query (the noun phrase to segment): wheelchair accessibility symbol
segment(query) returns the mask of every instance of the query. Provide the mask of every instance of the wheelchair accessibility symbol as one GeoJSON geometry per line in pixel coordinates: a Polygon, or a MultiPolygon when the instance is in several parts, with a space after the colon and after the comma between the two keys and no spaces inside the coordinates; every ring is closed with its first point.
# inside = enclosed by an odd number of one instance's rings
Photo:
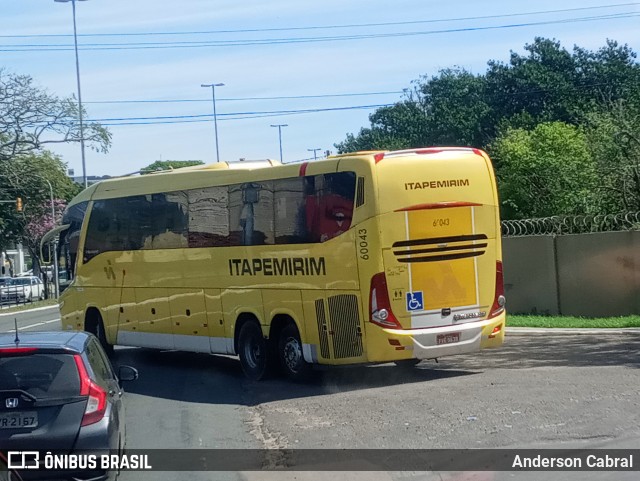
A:
{"type": "Polygon", "coordinates": [[[407,292],[406,299],[407,311],[414,311],[423,310],[423,291],[417,291],[415,292],[407,292]]]}

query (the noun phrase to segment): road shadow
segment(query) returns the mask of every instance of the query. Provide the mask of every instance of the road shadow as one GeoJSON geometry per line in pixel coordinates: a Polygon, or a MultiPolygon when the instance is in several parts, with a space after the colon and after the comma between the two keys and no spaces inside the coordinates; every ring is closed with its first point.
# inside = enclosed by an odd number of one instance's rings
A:
{"type": "Polygon", "coordinates": [[[640,334],[633,333],[617,334],[608,334],[604,329],[602,334],[589,334],[559,335],[535,334],[507,336],[503,345],[499,349],[482,351],[476,354],[443,358],[445,365],[466,369],[488,369],[492,368],[521,369],[548,367],[620,367],[640,368],[640,334]]]}
{"type": "Polygon", "coordinates": [[[172,351],[160,351],[138,348],[117,348],[113,361],[114,366],[130,365],[139,370],[139,380],[125,384],[125,392],[148,396],[197,403],[254,405],[272,401],[316,396],[358,390],[391,387],[398,384],[433,382],[437,380],[476,374],[474,370],[439,369],[434,361],[426,361],[411,369],[390,364],[342,367],[316,371],[307,383],[295,383],[277,376],[258,382],[249,381],[244,377],[238,359],[232,357],[172,351]]]}
{"type": "Polygon", "coordinates": [[[243,374],[238,359],[234,357],[171,351],[161,351],[138,348],[116,348],[114,365],[128,364],[137,368],[141,374],[138,380],[125,386],[126,391],[142,395],[196,403],[252,405],[273,401],[318,396],[360,390],[392,387],[403,384],[433,383],[430,388],[437,389],[438,381],[477,374],[494,369],[520,369],[526,377],[526,369],[552,367],[617,367],[640,368],[640,334],[617,334],[548,336],[541,335],[508,336],[502,348],[477,353],[443,358],[440,362],[426,361],[411,369],[398,367],[391,363],[369,366],[331,367],[316,373],[310,382],[302,384],[278,378],[257,382],[248,381],[243,374]]]}

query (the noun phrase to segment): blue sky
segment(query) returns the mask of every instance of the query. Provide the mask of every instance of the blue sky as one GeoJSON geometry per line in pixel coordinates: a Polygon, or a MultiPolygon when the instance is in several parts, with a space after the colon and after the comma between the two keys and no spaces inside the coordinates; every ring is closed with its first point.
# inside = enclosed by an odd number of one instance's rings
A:
{"type": "MultiPolygon", "coordinates": [[[[334,150],[333,143],[369,124],[367,118],[372,109],[357,109],[231,120],[223,119],[233,113],[336,108],[393,103],[401,98],[399,93],[341,97],[259,100],[226,100],[251,97],[272,97],[402,91],[415,79],[455,65],[483,73],[488,59],[508,60],[510,49],[519,51],[536,36],[554,37],[570,48],[575,44],[595,50],[609,37],[640,51],[640,17],[614,18],[592,21],[339,41],[272,43],[277,39],[396,33],[499,26],[627,13],[640,14],[640,3],[601,0],[517,2],[498,1],[368,0],[273,0],[267,1],[189,0],[90,0],[77,2],[78,34],[129,34],[133,33],[227,31],[223,33],[176,35],[153,35],[79,36],[79,45],[104,43],[272,40],[270,44],[122,50],[80,50],[80,63],[83,99],[90,119],[111,119],[212,114],[211,90],[199,87],[202,83],[223,82],[226,86],[216,89],[220,160],[279,158],[278,131],[269,124],[289,124],[283,131],[284,162],[311,157],[310,147],[334,150]],[[484,19],[363,27],[353,25],[433,20],[524,13],[609,5],[630,3],[613,8],[484,19]],[[91,103],[120,100],[155,100],[192,99],[201,102],[159,103],[91,103]],[[246,32],[246,30],[352,25],[346,28],[246,32]]],[[[87,175],[118,175],[132,172],[159,159],[215,161],[213,120],[199,122],[141,125],[112,125],[113,144],[107,155],[87,150],[87,175]]],[[[69,35],[73,34],[71,4],[44,0],[0,0],[0,50],[16,50],[25,45],[73,45],[73,37],[19,37],[26,35],[69,35]]],[[[39,85],[62,97],[76,93],[74,50],[37,51],[0,52],[0,66],[12,72],[31,75],[39,85]]],[[[54,150],[81,176],[80,148],[75,145],[55,146],[54,150]]]]}

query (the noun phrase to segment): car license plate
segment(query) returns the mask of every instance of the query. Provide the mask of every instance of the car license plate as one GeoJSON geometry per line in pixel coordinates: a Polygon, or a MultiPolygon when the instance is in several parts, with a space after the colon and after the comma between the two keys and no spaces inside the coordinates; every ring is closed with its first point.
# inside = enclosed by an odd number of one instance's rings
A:
{"type": "Polygon", "coordinates": [[[0,429],[9,429],[32,428],[38,426],[38,421],[37,412],[14,412],[10,413],[0,413],[0,429]]]}
{"type": "Polygon", "coordinates": [[[460,340],[460,332],[454,332],[456,333],[441,334],[437,336],[436,341],[436,345],[440,345],[459,342],[460,340]]]}

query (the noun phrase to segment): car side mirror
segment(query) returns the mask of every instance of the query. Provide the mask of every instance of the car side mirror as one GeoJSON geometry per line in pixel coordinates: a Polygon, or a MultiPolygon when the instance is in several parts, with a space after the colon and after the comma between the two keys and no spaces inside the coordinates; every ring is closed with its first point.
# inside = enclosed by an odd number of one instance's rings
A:
{"type": "Polygon", "coordinates": [[[129,381],[135,381],[139,376],[138,370],[128,365],[124,365],[119,367],[118,372],[118,377],[120,382],[129,381]]]}

